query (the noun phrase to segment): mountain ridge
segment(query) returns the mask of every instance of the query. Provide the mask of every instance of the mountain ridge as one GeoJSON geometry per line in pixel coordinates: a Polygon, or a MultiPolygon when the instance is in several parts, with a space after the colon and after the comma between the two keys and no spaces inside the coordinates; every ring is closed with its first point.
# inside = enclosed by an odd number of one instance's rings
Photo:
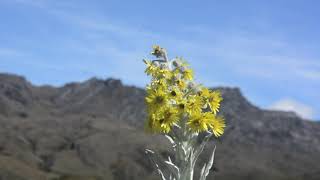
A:
{"type": "MultiPolygon", "coordinates": [[[[166,141],[158,136],[150,136],[143,133],[143,122],[145,118],[144,105],[145,90],[132,86],[125,86],[120,80],[92,78],[82,82],[68,83],[63,86],[35,86],[22,77],[9,74],[0,74],[0,134],[0,164],[9,158],[16,164],[7,170],[0,165],[0,177],[5,179],[7,174],[23,179],[23,173],[18,173],[17,169],[25,167],[34,170],[34,174],[29,179],[57,178],[126,179],[138,179],[142,177],[146,179],[157,179],[143,154],[143,149],[150,146],[159,148],[165,154],[171,153],[165,147],[166,141]],[[135,172],[129,170],[133,168],[135,172]],[[35,178],[35,174],[40,177],[35,178]]],[[[219,140],[213,140],[218,146],[216,164],[216,178],[225,180],[230,179],[306,179],[319,178],[320,167],[317,165],[320,159],[320,123],[304,120],[292,112],[285,112],[265,110],[255,106],[244,97],[239,88],[221,87],[216,89],[220,90],[224,99],[220,113],[226,117],[227,123],[226,134],[219,140]]],[[[204,161],[207,150],[199,161],[204,161]]]]}

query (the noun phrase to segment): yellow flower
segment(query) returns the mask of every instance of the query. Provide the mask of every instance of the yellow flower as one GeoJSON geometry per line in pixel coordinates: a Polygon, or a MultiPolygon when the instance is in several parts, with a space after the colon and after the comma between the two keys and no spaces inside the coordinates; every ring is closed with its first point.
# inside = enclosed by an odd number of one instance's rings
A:
{"type": "Polygon", "coordinates": [[[157,71],[157,67],[150,61],[146,60],[143,60],[147,67],[146,68],[145,73],[148,75],[152,75],[157,71]]]}
{"type": "Polygon", "coordinates": [[[177,101],[179,100],[177,99],[181,99],[183,94],[179,88],[175,87],[170,90],[169,91],[169,97],[176,102],[177,101]]]}
{"type": "Polygon", "coordinates": [[[208,118],[204,115],[201,113],[197,113],[192,115],[191,115],[187,123],[188,127],[192,130],[190,131],[197,133],[207,131],[209,126],[208,125],[208,118]]]}
{"type": "Polygon", "coordinates": [[[215,115],[219,110],[220,106],[220,101],[221,103],[222,99],[221,95],[219,91],[213,91],[212,93],[211,91],[208,101],[210,108],[215,115]]]}
{"type": "Polygon", "coordinates": [[[219,116],[216,117],[210,120],[210,122],[209,126],[216,137],[217,137],[221,136],[224,132],[225,126],[226,128],[225,122],[223,117],[219,116]]]}
{"type": "Polygon", "coordinates": [[[183,78],[187,80],[193,80],[193,73],[192,69],[187,69],[183,71],[183,78]]]}
{"type": "Polygon", "coordinates": [[[210,90],[208,88],[202,87],[201,91],[199,91],[199,95],[205,98],[209,98],[210,96],[210,90]]]}
{"type": "Polygon", "coordinates": [[[165,68],[157,67],[156,68],[153,73],[153,75],[152,73],[153,78],[157,79],[161,79],[166,80],[170,78],[172,73],[171,71],[165,68]]]}
{"type": "Polygon", "coordinates": [[[203,102],[200,98],[199,96],[193,95],[189,95],[189,97],[187,101],[186,107],[185,107],[187,112],[191,115],[195,113],[199,113],[202,112],[203,102]]]}
{"type": "Polygon", "coordinates": [[[216,114],[219,110],[222,99],[221,95],[219,91],[211,91],[207,88],[203,87],[199,93],[198,93],[203,99],[205,103],[205,105],[209,105],[210,108],[213,113],[216,114]]]}
{"type": "Polygon", "coordinates": [[[179,121],[178,112],[176,109],[172,108],[170,108],[166,109],[163,113],[163,117],[160,122],[161,131],[165,133],[168,133],[171,129],[173,125],[179,121]]]}
{"type": "Polygon", "coordinates": [[[175,123],[176,124],[179,120],[178,112],[176,109],[169,107],[165,107],[167,108],[158,109],[157,111],[150,115],[149,116],[148,122],[146,126],[147,127],[146,129],[152,132],[169,133],[175,123]]]}
{"type": "Polygon", "coordinates": [[[150,109],[158,108],[166,105],[168,101],[168,97],[166,93],[161,88],[153,89],[152,87],[148,87],[150,88],[147,88],[147,97],[145,99],[147,104],[150,109]]]}
{"type": "Polygon", "coordinates": [[[176,107],[179,113],[181,114],[185,112],[186,110],[187,102],[185,98],[181,97],[177,99],[176,102],[176,107]]]}
{"type": "Polygon", "coordinates": [[[166,68],[160,67],[156,65],[152,62],[148,60],[143,60],[147,67],[146,66],[145,73],[148,75],[150,75],[157,79],[167,78],[165,79],[167,79],[171,77],[173,72],[172,72],[166,68]]]}
{"type": "Polygon", "coordinates": [[[186,82],[185,81],[181,79],[177,79],[176,82],[177,86],[181,89],[185,89],[186,87],[186,82]]]}

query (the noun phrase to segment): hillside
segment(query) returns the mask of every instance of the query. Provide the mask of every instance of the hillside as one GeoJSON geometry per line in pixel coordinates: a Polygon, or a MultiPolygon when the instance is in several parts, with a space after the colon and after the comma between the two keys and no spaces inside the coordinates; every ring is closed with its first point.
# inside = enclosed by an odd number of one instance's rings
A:
{"type": "MultiPolygon", "coordinates": [[[[136,87],[126,86],[116,79],[108,79],[104,80],[93,78],[84,82],[67,84],[61,87],[41,86],[35,86],[22,77],[8,74],[0,74],[0,180],[7,180],[113,180],[136,180],[144,179],[148,180],[159,179],[144,154],[144,148],[160,149],[163,155],[169,154],[166,140],[160,136],[153,136],[143,133],[143,126],[145,115],[144,108],[144,90],[136,87]]],[[[227,123],[226,134],[219,140],[213,139],[211,143],[216,143],[218,147],[216,154],[215,168],[208,179],[234,180],[320,180],[320,123],[303,120],[294,113],[264,110],[253,105],[245,99],[238,88],[219,88],[224,99],[221,112],[226,117],[227,123]]],[[[200,161],[206,158],[208,151],[200,157],[200,161]]]]}

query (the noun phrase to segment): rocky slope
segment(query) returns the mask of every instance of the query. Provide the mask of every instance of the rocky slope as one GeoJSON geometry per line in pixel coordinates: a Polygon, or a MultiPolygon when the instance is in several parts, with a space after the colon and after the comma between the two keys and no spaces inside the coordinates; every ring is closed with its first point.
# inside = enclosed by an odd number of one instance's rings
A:
{"type": "MultiPolygon", "coordinates": [[[[144,90],[134,87],[125,86],[118,80],[112,79],[102,80],[93,78],[84,82],[67,84],[62,87],[40,86],[34,86],[20,76],[0,74],[0,180],[59,180],[112,180],[159,179],[145,157],[144,151],[146,147],[160,150],[163,155],[171,154],[167,149],[167,141],[160,136],[146,135],[143,131],[143,122],[145,117],[144,106],[144,90]]],[[[230,180],[316,180],[320,179],[320,124],[302,119],[291,112],[268,111],[259,109],[248,102],[237,88],[220,88],[224,98],[221,113],[226,117],[228,126],[225,135],[219,140],[213,139],[209,147],[215,142],[218,146],[216,157],[215,166],[209,179],[230,180]]],[[[209,152],[206,151],[200,158],[199,164],[205,159],[209,152]]]]}

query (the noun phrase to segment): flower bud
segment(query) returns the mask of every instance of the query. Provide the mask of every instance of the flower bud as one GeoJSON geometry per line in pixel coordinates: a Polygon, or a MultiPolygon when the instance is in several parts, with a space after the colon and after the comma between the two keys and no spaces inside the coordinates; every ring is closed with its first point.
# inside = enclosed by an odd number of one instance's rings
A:
{"type": "Polygon", "coordinates": [[[182,66],[181,65],[180,70],[182,73],[186,71],[188,69],[186,67],[182,66]]]}
{"type": "Polygon", "coordinates": [[[188,84],[188,88],[193,90],[195,87],[196,86],[194,82],[189,82],[188,84]]]}
{"type": "Polygon", "coordinates": [[[162,57],[164,57],[165,51],[165,49],[160,47],[161,46],[155,45],[153,47],[153,51],[150,53],[153,55],[157,57],[157,58],[162,57]]]}
{"type": "Polygon", "coordinates": [[[168,65],[165,63],[161,63],[160,66],[161,69],[168,69],[168,65]]]}
{"type": "Polygon", "coordinates": [[[159,65],[161,64],[157,61],[154,61],[153,64],[157,67],[161,66],[159,65]]]}
{"type": "Polygon", "coordinates": [[[182,65],[182,62],[179,60],[175,59],[176,60],[173,60],[172,64],[174,65],[172,66],[179,67],[182,65]]]}

